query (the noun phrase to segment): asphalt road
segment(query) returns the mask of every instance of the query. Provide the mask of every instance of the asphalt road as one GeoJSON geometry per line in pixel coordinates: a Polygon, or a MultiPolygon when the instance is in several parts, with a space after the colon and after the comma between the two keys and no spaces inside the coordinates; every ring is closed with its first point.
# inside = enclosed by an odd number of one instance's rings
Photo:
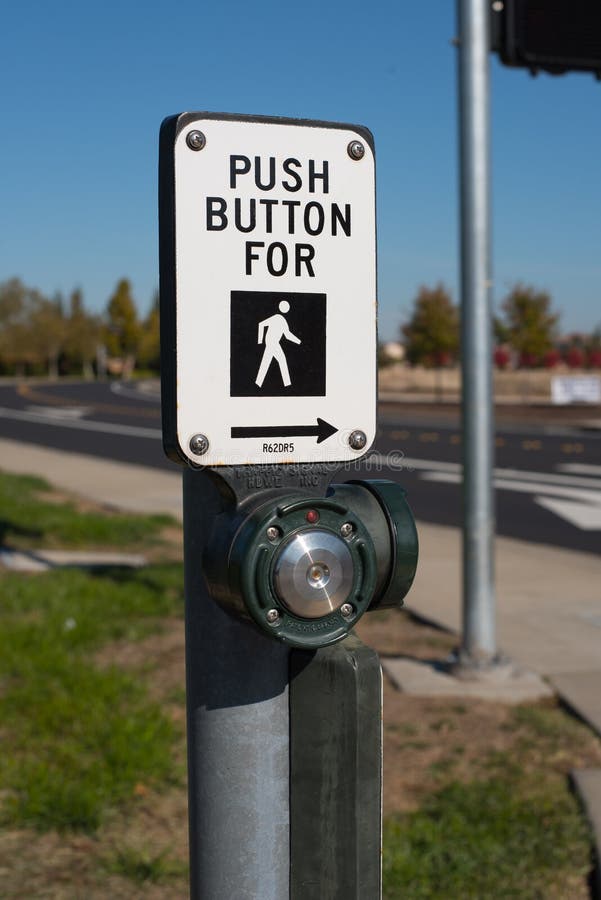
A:
{"type": "MultiPolygon", "coordinates": [[[[524,415],[518,423],[501,423],[497,431],[495,479],[498,533],[528,541],[559,546],[598,554],[601,550],[601,432],[584,432],[569,423],[530,424],[524,415]]],[[[0,387],[0,435],[15,440],[173,471],[177,468],[164,457],[161,444],[160,406],[157,395],[141,393],[136,387],[114,383],[9,384],[0,387]]],[[[386,404],[382,411],[376,448],[365,463],[341,470],[342,480],[363,475],[391,478],[405,486],[417,520],[457,526],[461,524],[461,432],[454,411],[426,411],[408,406],[386,404]]]]}

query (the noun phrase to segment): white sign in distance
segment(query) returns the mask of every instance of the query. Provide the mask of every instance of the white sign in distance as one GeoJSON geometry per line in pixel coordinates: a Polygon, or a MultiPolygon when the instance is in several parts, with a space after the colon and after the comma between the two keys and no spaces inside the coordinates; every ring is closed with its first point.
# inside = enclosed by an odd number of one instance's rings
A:
{"type": "Polygon", "coordinates": [[[552,402],[557,405],[564,405],[574,403],[592,404],[596,405],[601,404],[601,378],[597,376],[588,376],[553,376],[551,380],[551,388],[552,402]]]}
{"type": "Polygon", "coordinates": [[[376,431],[376,278],[375,163],[371,134],[362,127],[296,120],[247,118],[198,113],[166,119],[161,130],[160,194],[161,324],[164,439],[168,455],[203,466],[328,462],[355,460],[368,451],[376,431]]]}

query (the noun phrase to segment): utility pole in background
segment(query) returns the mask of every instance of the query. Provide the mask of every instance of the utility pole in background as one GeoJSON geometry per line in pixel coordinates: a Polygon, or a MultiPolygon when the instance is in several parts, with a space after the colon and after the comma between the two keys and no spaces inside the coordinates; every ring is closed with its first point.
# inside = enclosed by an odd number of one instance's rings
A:
{"type": "Polygon", "coordinates": [[[574,71],[591,72],[601,79],[601,7],[595,2],[571,4],[558,0],[466,0],[457,0],[460,181],[462,389],[464,530],[463,535],[463,631],[460,664],[464,669],[492,669],[498,662],[495,628],[494,544],[495,527],[493,476],[494,401],[492,379],[492,334],[490,236],[490,125],[489,50],[496,52],[504,65],[558,75],[574,71]]]}
{"type": "Polygon", "coordinates": [[[490,252],[490,148],[489,81],[489,5],[487,0],[457,0],[459,51],[460,236],[461,246],[461,325],[464,523],[463,528],[463,632],[460,663],[468,668],[490,666],[496,658],[494,562],[493,422],[491,279],[490,252]]]}

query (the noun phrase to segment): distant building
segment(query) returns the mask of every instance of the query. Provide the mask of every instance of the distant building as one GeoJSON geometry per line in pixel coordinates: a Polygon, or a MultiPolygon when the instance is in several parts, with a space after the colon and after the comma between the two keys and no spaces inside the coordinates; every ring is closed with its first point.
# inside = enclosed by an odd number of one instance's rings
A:
{"type": "Polygon", "coordinates": [[[381,349],[381,357],[384,362],[393,363],[402,362],[405,357],[405,348],[401,343],[392,341],[382,344],[381,349]]]}
{"type": "Polygon", "coordinates": [[[586,346],[590,339],[590,335],[582,332],[573,332],[560,336],[556,343],[559,349],[563,351],[570,347],[582,347],[586,346]]]}

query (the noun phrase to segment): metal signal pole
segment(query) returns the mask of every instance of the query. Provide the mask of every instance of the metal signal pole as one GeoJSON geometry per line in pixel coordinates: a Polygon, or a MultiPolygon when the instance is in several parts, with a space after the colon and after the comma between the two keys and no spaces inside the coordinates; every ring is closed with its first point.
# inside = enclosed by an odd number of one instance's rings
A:
{"type": "Polygon", "coordinates": [[[463,548],[463,631],[461,662],[467,667],[491,664],[496,652],[494,566],[493,419],[492,358],[492,320],[490,298],[490,161],[489,142],[489,10],[487,0],[457,0],[459,40],[460,199],[461,243],[461,311],[462,401],[464,464],[463,485],[464,507],[463,548]]]}

